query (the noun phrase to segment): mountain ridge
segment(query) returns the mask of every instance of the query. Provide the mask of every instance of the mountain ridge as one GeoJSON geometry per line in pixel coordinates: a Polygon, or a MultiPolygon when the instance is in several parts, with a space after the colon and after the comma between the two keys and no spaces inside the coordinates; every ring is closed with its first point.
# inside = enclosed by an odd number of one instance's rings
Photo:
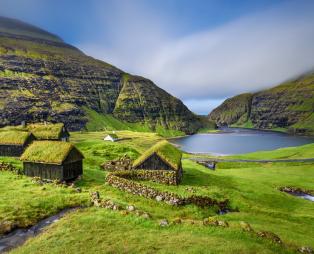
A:
{"type": "MultiPolygon", "coordinates": [[[[181,101],[160,88],[151,81],[145,78],[129,74],[114,66],[86,55],[78,49],[59,40],[51,40],[37,34],[32,38],[34,29],[30,36],[20,27],[9,36],[3,34],[0,28],[0,36],[0,126],[12,124],[16,125],[23,121],[40,121],[44,120],[56,122],[64,122],[70,130],[79,130],[85,128],[88,118],[83,106],[102,114],[111,114],[121,120],[131,122],[141,123],[150,126],[152,130],[159,126],[164,128],[182,131],[189,134],[197,131],[201,126],[201,122],[198,116],[191,112],[181,101]]],[[[17,24],[14,19],[13,24],[17,24]]]]}
{"type": "Polygon", "coordinates": [[[239,95],[228,99],[210,113],[208,117],[219,125],[225,125],[239,127],[244,127],[262,129],[268,129],[281,130],[292,134],[309,135],[314,135],[314,71],[310,71],[298,76],[297,78],[291,79],[278,85],[255,93],[247,94],[248,96],[239,95]],[[249,105],[244,109],[240,106],[244,104],[249,105]],[[232,114],[228,109],[233,108],[232,114]]]}

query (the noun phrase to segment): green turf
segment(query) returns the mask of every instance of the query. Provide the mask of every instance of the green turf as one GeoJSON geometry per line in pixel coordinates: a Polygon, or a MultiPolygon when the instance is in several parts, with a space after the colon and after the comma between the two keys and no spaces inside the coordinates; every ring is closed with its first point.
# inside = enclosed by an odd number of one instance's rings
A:
{"type": "Polygon", "coordinates": [[[113,143],[105,142],[101,139],[107,132],[72,133],[72,140],[85,156],[84,167],[84,177],[76,184],[82,188],[83,193],[76,193],[71,189],[48,185],[46,190],[30,181],[28,177],[18,176],[8,172],[0,172],[0,193],[1,200],[7,200],[0,203],[0,218],[8,218],[19,223],[31,223],[64,207],[88,203],[88,192],[98,190],[103,198],[108,198],[122,205],[133,204],[136,208],[148,212],[152,218],[148,220],[132,215],[123,215],[116,211],[110,211],[100,208],[90,208],[72,213],[51,226],[41,235],[31,239],[24,245],[11,253],[293,253],[296,248],[304,245],[313,246],[314,228],[314,203],[278,191],[278,187],[289,185],[313,190],[314,164],[310,163],[218,163],[216,172],[209,170],[189,160],[183,160],[184,175],[182,184],[178,186],[170,186],[149,182],[141,182],[159,189],[174,192],[184,196],[195,195],[204,195],[221,200],[228,198],[232,209],[240,211],[220,216],[216,214],[217,208],[200,208],[193,205],[181,207],[173,207],[164,203],[123,192],[105,184],[106,173],[98,168],[102,162],[128,154],[134,159],[162,138],[155,133],[140,133],[128,131],[122,131],[117,134],[125,140],[113,143]],[[159,220],[165,218],[171,221],[178,217],[188,220],[200,221],[209,216],[229,221],[230,228],[186,224],[160,228],[158,224],[159,220]],[[285,246],[278,246],[248,233],[243,233],[239,226],[239,221],[247,221],[256,231],[267,230],[278,234],[284,242],[285,246]]]}

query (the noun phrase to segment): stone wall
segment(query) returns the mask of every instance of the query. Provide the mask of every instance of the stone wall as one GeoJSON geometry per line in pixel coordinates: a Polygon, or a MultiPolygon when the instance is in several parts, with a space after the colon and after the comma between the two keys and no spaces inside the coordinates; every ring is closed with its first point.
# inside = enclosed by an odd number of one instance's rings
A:
{"type": "Polygon", "coordinates": [[[113,174],[119,177],[132,180],[151,180],[151,181],[169,185],[176,185],[179,183],[177,178],[177,174],[176,171],[162,170],[127,170],[129,171],[123,170],[125,171],[115,171],[113,174]]]}
{"type": "Polygon", "coordinates": [[[133,171],[124,171],[123,174],[115,172],[109,173],[106,178],[106,182],[110,185],[120,190],[125,191],[130,193],[159,201],[162,201],[168,204],[177,206],[184,205],[192,204],[196,205],[200,207],[217,206],[220,210],[224,210],[228,208],[229,202],[228,200],[218,201],[209,197],[199,196],[193,195],[189,197],[182,197],[177,194],[173,193],[160,191],[155,189],[133,181],[136,174],[129,178],[131,176],[125,176],[130,172],[135,172],[133,171]]]}

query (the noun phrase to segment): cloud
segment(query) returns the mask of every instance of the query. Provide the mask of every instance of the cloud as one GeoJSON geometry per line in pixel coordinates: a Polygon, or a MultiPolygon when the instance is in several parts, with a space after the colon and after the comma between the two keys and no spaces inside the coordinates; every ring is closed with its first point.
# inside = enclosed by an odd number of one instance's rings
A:
{"type": "MultiPolygon", "coordinates": [[[[139,74],[152,79],[155,83],[176,96],[186,100],[197,100],[220,99],[243,92],[259,90],[277,84],[306,71],[314,67],[314,31],[313,27],[314,19],[314,3],[309,1],[294,1],[280,5],[275,8],[238,19],[216,28],[178,37],[175,32],[176,26],[180,25],[175,21],[140,4],[125,4],[110,8],[110,12],[102,13],[106,17],[101,20],[104,31],[104,37],[99,44],[86,41],[79,46],[88,54],[109,62],[129,72],[139,74]]],[[[99,11],[104,9],[98,6],[99,11]]]]}

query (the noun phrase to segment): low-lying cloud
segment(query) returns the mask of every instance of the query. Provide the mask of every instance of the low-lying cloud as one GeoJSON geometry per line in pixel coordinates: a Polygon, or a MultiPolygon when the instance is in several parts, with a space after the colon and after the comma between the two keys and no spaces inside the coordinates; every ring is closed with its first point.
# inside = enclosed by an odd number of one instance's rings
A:
{"type": "Polygon", "coordinates": [[[176,33],[171,31],[177,25],[167,26],[167,17],[158,16],[152,11],[142,6],[124,5],[105,13],[106,18],[102,19],[104,29],[106,29],[106,35],[102,43],[90,43],[86,42],[80,46],[86,53],[114,64],[126,71],[142,75],[151,79],[160,86],[176,96],[186,101],[200,100],[207,104],[209,99],[217,100],[240,93],[250,91],[256,91],[279,83],[314,68],[314,14],[314,2],[306,1],[297,1],[287,3],[266,11],[238,19],[219,27],[179,37],[171,35],[176,33]]]}
{"type": "MultiPolygon", "coordinates": [[[[125,71],[147,77],[172,94],[182,99],[193,111],[203,113],[208,112],[224,98],[244,92],[260,90],[272,86],[310,70],[314,70],[314,1],[306,0],[289,0],[269,9],[254,13],[217,26],[200,31],[187,31],[183,29],[184,25],[181,21],[164,13],[162,9],[152,9],[150,1],[138,0],[110,0],[106,1],[96,0],[89,1],[84,11],[79,5],[72,6],[74,10],[64,9],[72,5],[59,4],[54,1],[29,0],[21,5],[19,0],[3,0],[0,4],[0,13],[4,15],[13,16],[40,24],[47,19],[47,28],[50,24],[58,24],[52,32],[59,33],[57,29],[75,24],[77,46],[87,54],[115,65],[125,71]],[[67,22],[62,26],[55,15],[48,12],[53,7],[55,11],[60,7],[59,16],[67,22]],[[71,19],[67,18],[71,12],[71,19]]],[[[66,28],[62,33],[67,33],[66,28]]]]}

